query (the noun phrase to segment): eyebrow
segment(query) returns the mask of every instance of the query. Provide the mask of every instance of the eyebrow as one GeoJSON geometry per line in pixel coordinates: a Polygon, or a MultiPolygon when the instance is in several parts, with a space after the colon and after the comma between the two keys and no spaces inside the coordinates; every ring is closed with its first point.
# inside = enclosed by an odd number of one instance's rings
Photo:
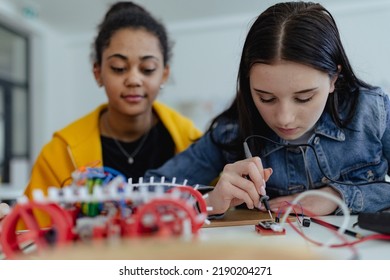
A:
{"type": "MultiPolygon", "coordinates": [[[[313,87],[315,88],[304,89],[299,91],[293,92],[293,94],[301,94],[306,93],[317,90],[319,88],[317,87],[313,87]]],[[[258,93],[271,94],[272,94],[274,93],[263,90],[255,88],[252,89],[258,93]]]]}
{"type": "MultiPolygon", "coordinates": [[[[106,59],[110,59],[116,57],[114,58],[119,58],[123,60],[127,60],[128,58],[127,56],[117,53],[111,55],[106,59]]],[[[156,56],[150,55],[147,55],[140,57],[140,60],[143,61],[147,60],[152,59],[159,61],[159,60],[156,56]]]]}

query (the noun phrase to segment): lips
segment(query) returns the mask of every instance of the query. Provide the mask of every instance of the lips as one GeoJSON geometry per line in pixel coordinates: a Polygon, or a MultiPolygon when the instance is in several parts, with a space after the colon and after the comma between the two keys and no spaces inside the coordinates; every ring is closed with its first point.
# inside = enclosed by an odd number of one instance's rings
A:
{"type": "Polygon", "coordinates": [[[283,134],[284,135],[294,135],[298,130],[297,128],[285,129],[287,128],[278,128],[279,132],[283,134]]]}
{"type": "Polygon", "coordinates": [[[146,97],[145,95],[131,94],[126,94],[128,95],[123,95],[122,98],[126,100],[128,102],[132,103],[136,103],[141,101],[146,97]]]}

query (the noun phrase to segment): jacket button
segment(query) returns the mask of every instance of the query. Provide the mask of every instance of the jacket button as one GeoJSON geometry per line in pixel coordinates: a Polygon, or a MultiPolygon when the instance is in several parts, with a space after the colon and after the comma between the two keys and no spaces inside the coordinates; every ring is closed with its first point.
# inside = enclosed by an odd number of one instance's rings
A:
{"type": "Polygon", "coordinates": [[[318,144],[320,142],[320,138],[319,137],[315,137],[314,142],[314,144],[318,144]]]}
{"type": "Polygon", "coordinates": [[[322,177],[321,182],[325,184],[329,183],[330,182],[329,179],[325,178],[327,177],[322,177]]]}
{"type": "Polygon", "coordinates": [[[367,171],[367,180],[370,182],[374,181],[375,177],[374,172],[372,170],[368,170],[370,171],[367,171]]]}

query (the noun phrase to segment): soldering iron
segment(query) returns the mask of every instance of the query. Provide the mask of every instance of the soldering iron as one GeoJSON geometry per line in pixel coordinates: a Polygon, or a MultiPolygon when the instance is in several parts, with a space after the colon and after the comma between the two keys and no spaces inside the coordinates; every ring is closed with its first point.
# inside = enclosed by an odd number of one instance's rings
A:
{"type": "MultiPolygon", "coordinates": [[[[265,195],[262,195],[260,198],[260,202],[263,203],[263,204],[265,208],[268,212],[270,216],[271,219],[273,219],[269,204],[269,196],[265,195]]],[[[243,144],[244,148],[244,151],[246,158],[251,158],[252,156],[247,143],[246,140],[243,144]]],[[[246,176],[247,179],[250,180],[249,176],[246,176]]],[[[265,187],[265,180],[264,182],[264,189],[265,187]]]]}

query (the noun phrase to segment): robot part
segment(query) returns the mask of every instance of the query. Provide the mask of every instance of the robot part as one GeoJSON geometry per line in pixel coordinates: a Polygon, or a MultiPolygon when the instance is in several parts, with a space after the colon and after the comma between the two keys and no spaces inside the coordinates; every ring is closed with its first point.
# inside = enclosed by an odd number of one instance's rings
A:
{"type": "Polygon", "coordinates": [[[163,178],[159,183],[152,180],[145,183],[141,177],[138,183],[127,182],[121,175],[109,173],[103,168],[86,168],[72,172],[73,183],[62,188],[49,188],[47,196],[40,192],[35,192],[33,201],[29,201],[25,198],[19,199],[17,204],[2,221],[2,230],[0,236],[1,247],[6,258],[15,258],[25,252],[26,244],[34,244],[38,253],[41,249],[51,246],[58,246],[74,241],[80,241],[93,239],[122,238],[131,238],[148,236],[165,237],[190,235],[195,236],[207,219],[207,209],[205,200],[199,191],[190,186],[176,184],[176,178],[171,182],[166,182],[163,178]],[[43,213],[50,218],[51,224],[50,228],[41,228],[36,212],[43,213]],[[17,231],[21,223],[27,230],[22,232],[17,231]]]}

